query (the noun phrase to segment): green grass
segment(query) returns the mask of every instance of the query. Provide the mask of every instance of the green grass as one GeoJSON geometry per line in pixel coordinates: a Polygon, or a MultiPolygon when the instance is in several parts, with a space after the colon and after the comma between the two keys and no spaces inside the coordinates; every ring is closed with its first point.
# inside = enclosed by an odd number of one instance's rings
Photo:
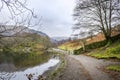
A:
{"type": "Polygon", "coordinates": [[[111,66],[108,66],[105,68],[109,70],[120,71],[120,65],[109,65],[111,66]]]}
{"type": "Polygon", "coordinates": [[[112,58],[116,59],[120,59],[120,43],[116,43],[118,44],[112,45],[106,49],[102,50],[104,49],[97,49],[97,50],[90,53],[87,55],[100,59],[114,59],[112,58]]]}
{"type": "Polygon", "coordinates": [[[90,53],[92,54],[87,54],[89,55],[96,58],[101,59],[114,59],[112,58],[116,59],[120,59],[120,54],[118,54],[110,53],[112,54],[108,53],[90,53]]]}

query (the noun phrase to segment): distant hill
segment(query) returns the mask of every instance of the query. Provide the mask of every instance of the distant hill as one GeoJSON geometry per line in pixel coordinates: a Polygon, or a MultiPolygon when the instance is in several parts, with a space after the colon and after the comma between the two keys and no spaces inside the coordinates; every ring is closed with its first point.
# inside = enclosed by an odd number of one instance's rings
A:
{"type": "Polygon", "coordinates": [[[52,38],[50,38],[50,41],[53,43],[57,44],[58,42],[58,41],[52,38]]]}
{"type": "Polygon", "coordinates": [[[53,37],[51,38],[57,41],[68,40],[70,38],[68,37],[53,37]]]}
{"type": "Polygon", "coordinates": [[[51,40],[51,42],[55,44],[57,46],[69,41],[70,41],[70,38],[68,37],[52,37],[51,40]]]}
{"type": "Polygon", "coordinates": [[[31,33],[35,34],[35,33],[41,36],[48,37],[50,37],[48,35],[40,31],[37,31],[33,29],[26,28],[24,31],[25,32],[31,33]]]}
{"type": "Polygon", "coordinates": [[[30,29],[26,27],[20,26],[5,25],[1,25],[0,27],[2,27],[2,29],[0,29],[0,36],[2,36],[4,37],[1,37],[0,42],[0,46],[4,46],[11,45],[9,46],[13,45],[13,42],[15,46],[20,45],[29,46],[33,46],[34,45],[35,46],[36,45],[42,48],[47,48],[51,46],[52,45],[50,39],[48,35],[40,31],[35,31],[37,30],[30,29]]]}

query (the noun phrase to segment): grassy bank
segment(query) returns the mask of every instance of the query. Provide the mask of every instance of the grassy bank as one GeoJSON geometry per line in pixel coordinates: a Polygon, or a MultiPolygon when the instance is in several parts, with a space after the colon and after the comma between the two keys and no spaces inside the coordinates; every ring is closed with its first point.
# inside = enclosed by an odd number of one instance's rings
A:
{"type": "Polygon", "coordinates": [[[119,41],[115,43],[106,48],[103,47],[95,50],[88,54],[90,56],[100,59],[119,59],[120,61],[120,42],[119,41]]]}
{"type": "Polygon", "coordinates": [[[120,73],[120,65],[109,65],[111,66],[107,66],[106,69],[115,71],[119,71],[120,73]]]}

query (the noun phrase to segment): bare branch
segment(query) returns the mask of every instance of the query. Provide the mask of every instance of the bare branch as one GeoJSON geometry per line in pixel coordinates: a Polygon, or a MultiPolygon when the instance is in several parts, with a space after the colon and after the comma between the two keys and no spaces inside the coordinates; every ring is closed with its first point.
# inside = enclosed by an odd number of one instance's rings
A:
{"type": "Polygon", "coordinates": [[[85,27],[90,28],[90,26],[93,27],[95,27],[95,24],[97,29],[97,27],[100,28],[96,30],[100,30],[105,34],[103,35],[107,38],[106,39],[110,37],[111,37],[111,33],[112,27],[116,26],[116,25],[120,24],[119,21],[120,23],[120,1],[118,0],[86,0],[80,1],[82,0],[77,0],[75,9],[74,10],[74,15],[73,15],[75,22],[75,26],[80,27],[87,28],[85,27]]]}

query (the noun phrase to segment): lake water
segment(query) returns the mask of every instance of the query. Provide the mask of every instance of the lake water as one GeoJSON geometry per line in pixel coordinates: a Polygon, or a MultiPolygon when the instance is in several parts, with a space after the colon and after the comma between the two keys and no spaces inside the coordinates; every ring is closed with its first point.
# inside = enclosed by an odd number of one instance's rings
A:
{"type": "MultiPolygon", "coordinates": [[[[22,64],[26,62],[26,60],[22,61],[20,62],[22,63],[18,63],[23,65],[23,66],[18,69],[14,70],[11,70],[12,68],[8,66],[6,67],[9,68],[7,71],[2,70],[1,72],[0,70],[0,80],[28,80],[27,76],[25,75],[29,74],[27,75],[32,74],[33,76],[32,80],[37,80],[39,75],[41,75],[47,71],[51,69],[51,67],[53,67],[57,65],[60,61],[58,55],[57,57],[55,56],[52,57],[48,56],[51,58],[48,59],[47,57],[46,60],[43,60],[42,64],[41,61],[39,64],[32,66],[34,65],[27,67],[29,66],[25,67],[25,65],[22,64]]],[[[46,57],[44,56],[49,54],[45,54],[40,57],[38,58],[40,58],[46,59],[44,57],[46,57]]],[[[39,60],[36,58],[35,61],[36,59],[38,63],[39,60]]],[[[29,61],[31,60],[29,59],[28,59],[29,61]]],[[[18,64],[17,66],[19,67],[18,64]]],[[[31,61],[33,61],[32,59],[31,61]]],[[[13,63],[12,65],[14,65],[13,63]]]]}
{"type": "MultiPolygon", "coordinates": [[[[41,75],[52,67],[58,64],[60,61],[58,58],[51,58],[49,61],[40,65],[36,65],[38,66],[28,68],[22,71],[10,72],[12,73],[4,72],[0,73],[1,77],[5,79],[3,80],[28,80],[26,76],[26,74],[32,74],[33,76],[33,80],[37,79],[39,75],[41,75]]],[[[0,78],[0,80],[1,80],[1,79],[0,78]]]]}

